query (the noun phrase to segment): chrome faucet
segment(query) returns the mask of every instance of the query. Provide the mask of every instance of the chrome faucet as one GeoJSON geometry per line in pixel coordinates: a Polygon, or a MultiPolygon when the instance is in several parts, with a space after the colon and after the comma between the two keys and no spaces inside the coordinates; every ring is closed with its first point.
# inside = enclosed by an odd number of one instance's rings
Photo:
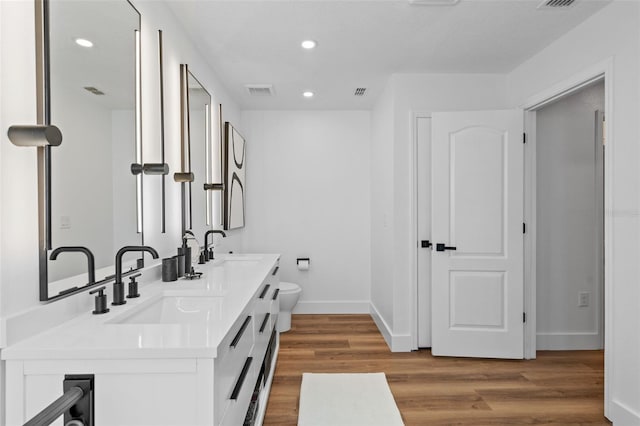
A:
{"type": "Polygon", "coordinates": [[[157,259],[159,256],[158,252],[150,246],[124,246],[116,252],[115,263],[115,281],[113,285],[113,299],[112,305],[121,305],[126,303],[124,296],[124,285],[122,282],[122,257],[125,253],[133,251],[147,252],[151,254],[154,259],[157,259]]]}
{"type": "Polygon", "coordinates": [[[214,260],[213,254],[212,252],[209,258],[209,247],[208,236],[213,234],[215,233],[220,234],[224,237],[226,237],[226,235],[223,231],[219,230],[209,230],[205,232],[204,239],[204,247],[205,259],[208,260],[214,260]]]}
{"type": "Polygon", "coordinates": [[[59,254],[65,252],[79,252],[83,253],[87,256],[88,264],[88,274],[89,284],[95,283],[95,265],[94,256],[92,252],[87,248],[82,246],[63,246],[57,248],[53,250],[50,256],[50,260],[56,260],[59,254]]]}

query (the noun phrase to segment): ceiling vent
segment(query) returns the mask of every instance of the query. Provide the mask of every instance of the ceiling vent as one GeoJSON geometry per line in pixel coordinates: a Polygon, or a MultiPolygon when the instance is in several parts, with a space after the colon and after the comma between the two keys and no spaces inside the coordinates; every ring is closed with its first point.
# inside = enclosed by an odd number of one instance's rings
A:
{"type": "Polygon", "coordinates": [[[558,9],[567,8],[573,5],[575,5],[574,4],[576,0],[544,0],[538,7],[538,9],[558,9]]]}
{"type": "Polygon", "coordinates": [[[364,88],[360,87],[361,88],[356,88],[354,92],[354,96],[364,96],[366,94],[366,90],[368,89],[364,88]]]}
{"type": "Polygon", "coordinates": [[[460,0],[408,0],[411,5],[415,5],[436,6],[452,6],[457,4],[460,0]]]}
{"type": "Polygon", "coordinates": [[[90,87],[84,87],[84,89],[90,92],[95,95],[104,95],[105,93],[98,89],[94,87],[90,87]]]}
{"type": "Polygon", "coordinates": [[[272,96],[274,93],[272,85],[264,84],[250,84],[245,86],[250,96],[272,96]]]}

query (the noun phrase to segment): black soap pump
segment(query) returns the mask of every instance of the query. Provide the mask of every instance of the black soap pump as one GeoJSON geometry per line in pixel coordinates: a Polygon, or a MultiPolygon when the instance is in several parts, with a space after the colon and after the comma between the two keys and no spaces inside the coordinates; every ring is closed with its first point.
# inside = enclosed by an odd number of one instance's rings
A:
{"type": "Polygon", "coordinates": [[[138,291],[138,284],[136,280],[136,278],[142,275],[143,274],[139,273],[134,275],[129,276],[130,281],[128,287],[128,293],[127,298],[135,298],[140,297],[140,295],[138,291]]]}
{"type": "Polygon", "coordinates": [[[104,294],[105,286],[103,286],[90,291],[89,294],[99,293],[95,297],[95,309],[92,313],[95,315],[102,314],[109,312],[109,308],[107,308],[107,296],[104,294]]]}

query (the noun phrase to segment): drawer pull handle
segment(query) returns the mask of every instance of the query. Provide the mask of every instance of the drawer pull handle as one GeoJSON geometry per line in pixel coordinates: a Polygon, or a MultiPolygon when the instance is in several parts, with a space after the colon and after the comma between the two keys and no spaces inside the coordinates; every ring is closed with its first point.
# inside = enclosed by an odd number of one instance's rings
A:
{"type": "Polygon", "coordinates": [[[268,291],[269,287],[270,289],[270,284],[267,284],[262,291],[259,297],[259,299],[263,299],[268,291]]]}
{"type": "Polygon", "coordinates": [[[279,269],[279,266],[276,266],[272,273],[272,274],[274,277],[277,273],[279,269]]]}
{"type": "Polygon", "coordinates": [[[278,297],[280,289],[279,288],[275,290],[273,294],[272,300],[276,300],[278,297]]]}
{"type": "Polygon", "coordinates": [[[230,345],[230,347],[235,348],[240,340],[249,323],[251,319],[251,316],[247,316],[240,329],[232,341],[230,345]]]}
{"type": "Polygon", "coordinates": [[[253,359],[252,357],[248,357],[245,362],[239,377],[235,385],[230,398],[232,400],[236,400],[242,388],[244,382],[248,373],[249,369],[253,359]]]}
{"type": "Polygon", "coordinates": [[[259,330],[259,333],[263,333],[268,321],[269,317],[270,317],[270,313],[267,313],[263,321],[259,330]]]}

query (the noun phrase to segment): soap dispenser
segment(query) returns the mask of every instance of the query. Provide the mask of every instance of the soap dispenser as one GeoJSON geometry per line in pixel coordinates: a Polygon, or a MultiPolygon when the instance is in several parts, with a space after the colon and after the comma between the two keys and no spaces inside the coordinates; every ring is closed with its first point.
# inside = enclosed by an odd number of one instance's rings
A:
{"type": "Polygon", "coordinates": [[[95,297],[95,309],[92,313],[95,315],[102,314],[109,312],[109,308],[107,308],[107,296],[104,294],[105,286],[103,286],[90,291],[89,294],[99,293],[95,297]]]}

